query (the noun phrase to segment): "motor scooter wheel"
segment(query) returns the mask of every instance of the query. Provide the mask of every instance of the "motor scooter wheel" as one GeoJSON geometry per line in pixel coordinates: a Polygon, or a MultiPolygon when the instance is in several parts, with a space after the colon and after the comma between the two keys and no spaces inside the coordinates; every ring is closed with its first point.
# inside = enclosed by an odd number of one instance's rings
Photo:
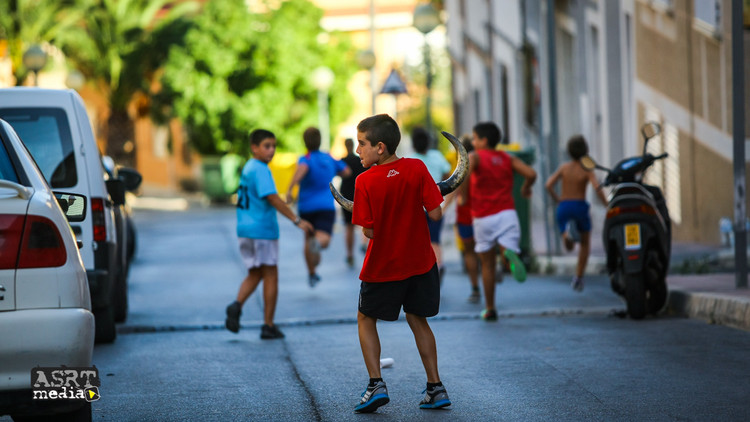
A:
{"type": "Polygon", "coordinates": [[[668,291],[666,283],[663,278],[652,283],[648,290],[647,307],[648,314],[657,314],[666,304],[668,296],[668,291]]]}
{"type": "Polygon", "coordinates": [[[626,287],[625,296],[628,314],[632,319],[639,320],[644,318],[646,314],[646,296],[645,281],[642,274],[627,274],[624,276],[626,287]]]}

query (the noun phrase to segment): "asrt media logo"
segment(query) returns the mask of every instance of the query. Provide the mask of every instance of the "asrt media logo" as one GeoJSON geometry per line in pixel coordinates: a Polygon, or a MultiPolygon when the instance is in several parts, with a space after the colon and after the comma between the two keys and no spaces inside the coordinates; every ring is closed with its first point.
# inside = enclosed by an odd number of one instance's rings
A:
{"type": "Polygon", "coordinates": [[[88,402],[98,401],[100,397],[98,388],[101,384],[97,367],[70,367],[62,366],[60,367],[36,367],[31,370],[31,377],[32,399],[37,400],[84,400],[88,402]]]}

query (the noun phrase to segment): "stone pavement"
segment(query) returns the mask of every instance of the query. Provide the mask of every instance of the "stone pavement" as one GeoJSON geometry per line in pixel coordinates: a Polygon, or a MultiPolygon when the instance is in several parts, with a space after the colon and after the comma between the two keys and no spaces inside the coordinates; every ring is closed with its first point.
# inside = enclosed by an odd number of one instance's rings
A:
{"type": "MultiPolygon", "coordinates": [[[[716,246],[673,241],[669,275],[667,279],[670,293],[667,312],[692,318],[703,319],[710,323],[721,324],[743,329],[750,330],[750,288],[736,288],[734,268],[734,249],[716,246]]],[[[540,219],[531,221],[532,238],[531,242],[541,268],[556,274],[574,274],[577,260],[577,249],[572,252],[556,255],[554,246],[551,254],[547,255],[546,240],[543,221],[540,219]]],[[[601,238],[601,222],[594,221],[592,231],[592,249],[586,270],[586,274],[605,274],[605,255],[601,238]]],[[[551,235],[552,244],[557,240],[551,235]]]]}

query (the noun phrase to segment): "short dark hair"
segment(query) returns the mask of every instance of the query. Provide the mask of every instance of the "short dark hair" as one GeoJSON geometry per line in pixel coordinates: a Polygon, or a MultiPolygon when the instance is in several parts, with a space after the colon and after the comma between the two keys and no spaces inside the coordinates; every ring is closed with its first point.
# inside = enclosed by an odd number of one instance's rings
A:
{"type": "Polygon", "coordinates": [[[250,141],[251,145],[259,145],[264,140],[270,138],[276,138],[274,134],[271,131],[263,129],[256,129],[251,132],[250,137],[250,141]]]}
{"type": "Polygon", "coordinates": [[[474,150],[474,148],[472,144],[472,138],[470,135],[466,134],[461,137],[461,142],[468,153],[474,150]]]}
{"type": "Polygon", "coordinates": [[[588,147],[587,143],[585,139],[582,135],[574,135],[568,140],[567,145],[567,149],[568,153],[572,159],[577,160],[588,154],[588,147]]]}
{"type": "Polygon", "coordinates": [[[354,143],[352,138],[346,138],[344,143],[346,148],[349,152],[353,151],[354,147],[354,143]]]}
{"type": "Polygon", "coordinates": [[[494,149],[499,142],[502,137],[502,132],[496,124],[492,122],[480,122],[473,127],[473,131],[477,134],[478,138],[483,138],[487,139],[488,143],[487,145],[494,149]]]}
{"type": "Polygon", "coordinates": [[[398,125],[395,120],[386,114],[379,114],[363,119],[357,126],[358,132],[364,133],[367,139],[373,147],[379,142],[383,143],[390,154],[394,154],[399,144],[401,138],[401,134],[398,125]]]}
{"type": "Polygon", "coordinates": [[[314,127],[309,127],[304,131],[303,136],[304,144],[309,151],[315,151],[319,150],[321,143],[321,135],[320,130],[314,127]]]}
{"type": "Polygon", "coordinates": [[[414,149],[417,153],[423,154],[427,152],[429,144],[429,134],[424,128],[420,127],[415,127],[412,131],[411,136],[414,149]]]}

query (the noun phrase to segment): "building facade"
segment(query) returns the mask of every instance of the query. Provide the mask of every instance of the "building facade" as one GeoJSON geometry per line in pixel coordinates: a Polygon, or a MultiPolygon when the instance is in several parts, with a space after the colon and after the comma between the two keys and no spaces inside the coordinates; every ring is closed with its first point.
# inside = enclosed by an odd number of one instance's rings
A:
{"type": "MultiPolygon", "coordinates": [[[[663,187],[673,219],[673,235],[676,240],[711,244],[719,242],[718,223],[721,216],[733,217],[731,39],[730,14],[731,0],[559,0],[534,1],[516,0],[446,0],[448,47],[452,60],[454,110],[457,132],[469,132],[476,121],[495,120],[506,134],[505,141],[536,149],[536,166],[542,182],[567,156],[564,145],[570,136],[581,133],[589,141],[590,154],[604,166],[612,166],[625,157],[640,154],[644,145],[638,129],[648,119],[662,123],[663,134],[649,143],[650,152],[669,152],[670,158],[649,170],[646,181],[663,187]]],[[[531,213],[538,219],[552,219],[552,205],[547,203],[543,189],[536,189],[531,213]]],[[[602,221],[604,208],[593,200],[592,219],[602,221]]],[[[745,42],[745,57],[747,62],[750,43],[745,42]]]]}

